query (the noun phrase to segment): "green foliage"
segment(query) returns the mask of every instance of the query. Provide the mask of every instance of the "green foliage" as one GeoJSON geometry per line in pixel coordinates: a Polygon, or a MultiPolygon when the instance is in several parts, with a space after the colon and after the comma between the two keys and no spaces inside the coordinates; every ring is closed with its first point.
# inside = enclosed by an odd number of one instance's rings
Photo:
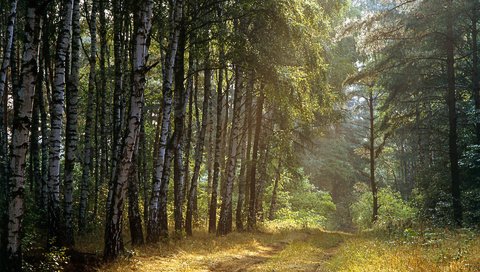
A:
{"type": "MultiPolygon", "coordinates": [[[[304,228],[319,227],[324,227],[327,225],[327,221],[335,211],[336,207],[330,194],[317,189],[310,181],[307,176],[302,175],[299,179],[293,179],[287,175],[282,175],[281,183],[283,188],[277,196],[277,205],[276,218],[275,220],[278,225],[290,226],[290,228],[296,228],[300,227],[304,228]]],[[[270,187],[267,191],[272,191],[270,187]]]]}
{"type": "MultiPolygon", "coordinates": [[[[387,188],[383,188],[378,191],[379,207],[379,216],[375,227],[384,228],[386,227],[397,226],[406,222],[413,220],[416,214],[416,209],[402,199],[399,193],[387,188]]],[[[362,192],[355,203],[351,207],[354,224],[361,229],[368,229],[374,227],[372,223],[372,196],[371,192],[362,192]]]]}

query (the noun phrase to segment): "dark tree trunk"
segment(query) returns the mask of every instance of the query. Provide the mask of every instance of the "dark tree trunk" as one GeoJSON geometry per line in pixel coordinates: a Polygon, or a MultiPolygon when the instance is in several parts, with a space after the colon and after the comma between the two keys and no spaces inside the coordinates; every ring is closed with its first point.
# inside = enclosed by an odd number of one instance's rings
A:
{"type": "Polygon", "coordinates": [[[280,160],[277,170],[277,175],[275,179],[273,188],[271,201],[270,206],[268,219],[270,220],[274,220],[275,219],[276,207],[277,197],[277,193],[278,189],[282,171],[282,164],[280,160]]]}
{"type": "Polygon", "coordinates": [[[264,92],[264,86],[260,86],[260,93],[256,105],[256,110],[254,140],[253,144],[252,157],[250,172],[250,176],[249,185],[250,189],[249,196],[250,194],[249,205],[248,222],[247,229],[250,231],[254,231],[256,228],[256,194],[257,190],[256,181],[256,176],[258,160],[259,146],[261,132],[262,128],[263,112],[263,107],[265,95],[264,92]]]}
{"type": "Polygon", "coordinates": [[[447,93],[446,100],[448,107],[449,133],[449,151],[451,180],[451,192],[453,203],[453,217],[454,221],[457,226],[462,226],[462,214],[461,193],[460,189],[461,185],[459,165],[459,159],[457,142],[458,138],[457,131],[456,93],[455,63],[454,54],[455,47],[454,36],[454,18],[452,12],[452,0],[448,0],[447,11],[447,22],[446,44],[445,42],[447,61],[446,63],[447,67],[447,93]]]}
{"type": "Polygon", "coordinates": [[[174,153],[174,210],[175,232],[180,237],[183,229],[183,194],[185,183],[185,171],[183,161],[184,132],[186,107],[189,97],[188,89],[186,90],[184,86],[184,58],[186,42],[186,30],[182,21],[176,58],[175,63],[175,84],[174,121],[175,129],[173,137],[174,153]]]}
{"type": "Polygon", "coordinates": [[[122,52],[122,33],[123,29],[122,24],[124,18],[123,11],[123,1],[119,0],[113,0],[113,23],[114,45],[114,88],[113,103],[112,126],[112,152],[111,165],[112,173],[115,168],[118,158],[119,152],[121,145],[122,117],[122,105],[123,83],[123,68],[124,58],[122,52]]]}
{"type": "MultiPolygon", "coordinates": [[[[87,103],[85,125],[84,144],[83,161],[82,178],[80,188],[80,199],[79,208],[78,227],[80,233],[85,233],[87,222],[87,218],[86,214],[87,212],[89,192],[90,174],[93,167],[92,160],[93,162],[92,149],[92,135],[94,122],[93,112],[94,100],[96,73],[96,24],[93,22],[96,22],[97,4],[97,0],[92,0],[92,7],[90,15],[90,19],[89,28],[91,41],[89,61],[89,73],[88,84],[87,103]]],[[[96,220],[96,204],[95,202],[94,220],[96,220]]],[[[95,188],[95,201],[97,198],[97,188],[95,188]]]]}
{"type": "Polygon", "coordinates": [[[159,211],[157,220],[159,223],[158,229],[159,233],[159,238],[168,238],[169,233],[168,232],[168,214],[167,210],[168,206],[168,192],[170,177],[171,169],[171,165],[174,154],[173,145],[173,138],[169,135],[166,147],[165,161],[164,166],[163,173],[160,186],[159,197],[159,211]]]}
{"type": "Polygon", "coordinates": [[[370,184],[372,195],[373,200],[372,205],[372,222],[375,223],[378,218],[378,191],[376,182],[375,177],[375,143],[374,124],[375,120],[374,111],[374,106],[375,108],[374,101],[373,92],[370,88],[369,93],[368,101],[369,115],[369,137],[370,169],[370,184]]]}
{"type": "MultiPolygon", "coordinates": [[[[214,165],[212,183],[211,195],[210,199],[209,212],[209,228],[208,226],[209,233],[216,233],[217,208],[218,188],[219,180],[221,169],[221,161],[224,158],[221,158],[222,150],[222,127],[223,95],[223,71],[220,69],[219,74],[217,92],[216,122],[215,137],[214,165]]],[[[221,63],[224,64],[223,55],[223,49],[222,47],[220,58],[221,63]]]]}
{"type": "MultiPolygon", "coordinates": [[[[183,194],[182,192],[183,198],[184,205],[188,197],[187,193],[189,188],[190,172],[190,160],[191,146],[193,127],[193,98],[190,98],[189,101],[188,112],[188,116],[187,131],[185,139],[184,138],[185,144],[185,159],[184,163],[185,179],[185,183],[183,189],[183,194]]],[[[187,92],[189,96],[192,96],[193,84],[193,74],[196,68],[194,66],[194,57],[190,54],[189,61],[189,69],[187,83],[187,92]]]]}
{"type": "MultiPolygon", "coordinates": [[[[144,243],[142,223],[139,206],[139,172],[137,171],[139,158],[138,157],[138,150],[134,154],[132,160],[132,164],[130,168],[130,174],[128,182],[128,213],[130,229],[130,234],[132,245],[135,246],[141,245],[144,243]]],[[[136,147],[138,148],[138,142],[136,147]]]]}
{"type": "Polygon", "coordinates": [[[189,193],[189,197],[187,203],[186,225],[186,229],[187,235],[192,235],[192,229],[193,217],[195,210],[195,204],[197,200],[197,194],[198,180],[200,171],[200,167],[203,159],[203,153],[205,137],[207,127],[208,117],[208,112],[211,89],[211,83],[212,71],[210,67],[210,50],[207,45],[207,50],[205,58],[204,83],[204,95],[202,109],[202,122],[201,127],[199,132],[195,149],[195,163],[192,175],[192,179],[190,185],[189,193]]]}
{"type": "Polygon", "coordinates": [[[256,197],[256,214],[257,218],[260,222],[264,222],[264,213],[263,200],[266,183],[268,178],[267,169],[267,165],[269,160],[268,137],[268,129],[263,129],[263,135],[261,140],[260,149],[261,154],[260,157],[259,172],[259,176],[256,197]]]}
{"type": "Polygon", "coordinates": [[[479,3],[473,4],[472,17],[472,33],[471,31],[472,39],[472,65],[473,63],[472,72],[473,95],[474,101],[476,114],[475,115],[476,118],[475,125],[476,140],[477,144],[480,144],[480,99],[480,86],[479,69],[478,64],[479,66],[478,47],[478,25],[479,3]]]}

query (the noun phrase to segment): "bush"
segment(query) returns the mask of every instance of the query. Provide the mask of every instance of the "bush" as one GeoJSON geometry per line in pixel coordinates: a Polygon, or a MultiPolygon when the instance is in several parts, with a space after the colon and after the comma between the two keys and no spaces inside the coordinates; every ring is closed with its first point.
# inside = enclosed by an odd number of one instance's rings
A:
{"type": "MultiPolygon", "coordinates": [[[[376,227],[383,228],[399,226],[411,221],[415,218],[416,213],[416,209],[402,199],[399,193],[395,192],[388,188],[383,188],[378,191],[379,211],[378,219],[376,223],[376,227]]],[[[372,204],[373,200],[371,192],[363,192],[358,198],[356,202],[351,205],[351,211],[355,225],[363,230],[374,227],[372,223],[372,204]]]]}
{"type": "MultiPolygon", "coordinates": [[[[276,218],[273,223],[289,228],[323,228],[326,226],[327,220],[334,212],[336,208],[329,193],[319,190],[313,185],[312,185],[307,177],[303,177],[303,178],[293,183],[290,179],[285,180],[290,183],[285,185],[286,189],[277,195],[277,205],[276,218]]],[[[271,191],[270,187],[267,191],[271,191]]]]}

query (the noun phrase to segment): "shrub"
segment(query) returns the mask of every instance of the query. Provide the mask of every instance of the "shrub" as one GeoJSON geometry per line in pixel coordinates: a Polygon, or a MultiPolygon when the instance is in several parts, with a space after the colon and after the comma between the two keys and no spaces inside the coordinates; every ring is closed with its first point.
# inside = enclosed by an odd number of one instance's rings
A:
{"type": "MultiPolygon", "coordinates": [[[[383,188],[378,191],[379,211],[378,219],[376,225],[376,226],[382,228],[400,226],[414,219],[416,214],[416,209],[402,199],[399,193],[395,192],[388,188],[383,188]]],[[[371,192],[363,192],[358,198],[356,202],[350,206],[354,223],[361,229],[368,229],[373,227],[372,222],[372,203],[373,201],[371,192]]]]}

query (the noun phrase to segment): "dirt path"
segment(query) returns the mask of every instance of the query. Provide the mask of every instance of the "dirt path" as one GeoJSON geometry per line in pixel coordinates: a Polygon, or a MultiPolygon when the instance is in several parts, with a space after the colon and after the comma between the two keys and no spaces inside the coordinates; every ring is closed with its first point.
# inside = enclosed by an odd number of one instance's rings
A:
{"type": "Polygon", "coordinates": [[[346,238],[346,234],[316,230],[296,230],[280,233],[235,233],[222,237],[213,237],[207,234],[200,234],[190,239],[186,239],[166,245],[148,246],[136,249],[135,255],[130,258],[118,261],[101,268],[100,271],[153,271],[157,272],[162,271],[168,272],[172,271],[209,272],[276,271],[328,272],[328,261],[335,255],[339,247],[346,238]]]}
{"type": "Polygon", "coordinates": [[[260,250],[254,253],[247,255],[240,256],[236,256],[228,260],[223,261],[215,264],[210,267],[210,271],[221,272],[238,272],[249,271],[249,268],[266,261],[273,256],[277,254],[285,248],[288,243],[284,242],[274,244],[260,247],[260,250]]]}
{"type": "Polygon", "coordinates": [[[247,254],[234,256],[213,264],[209,267],[209,271],[216,272],[224,272],[263,271],[288,271],[329,272],[326,264],[337,252],[343,240],[339,240],[333,243],[319,244],[314,240],[318,238],[313,234],[304,233],[290,240],[282,241],[273,244],[262,246],[255,252],[251,252],[247,254]],[[302,252],[302,248],[308,249],[305,245],[310,245],[310,252],[302,252]],[[298,258],[293,256],[298,254],[298,258]]]}

